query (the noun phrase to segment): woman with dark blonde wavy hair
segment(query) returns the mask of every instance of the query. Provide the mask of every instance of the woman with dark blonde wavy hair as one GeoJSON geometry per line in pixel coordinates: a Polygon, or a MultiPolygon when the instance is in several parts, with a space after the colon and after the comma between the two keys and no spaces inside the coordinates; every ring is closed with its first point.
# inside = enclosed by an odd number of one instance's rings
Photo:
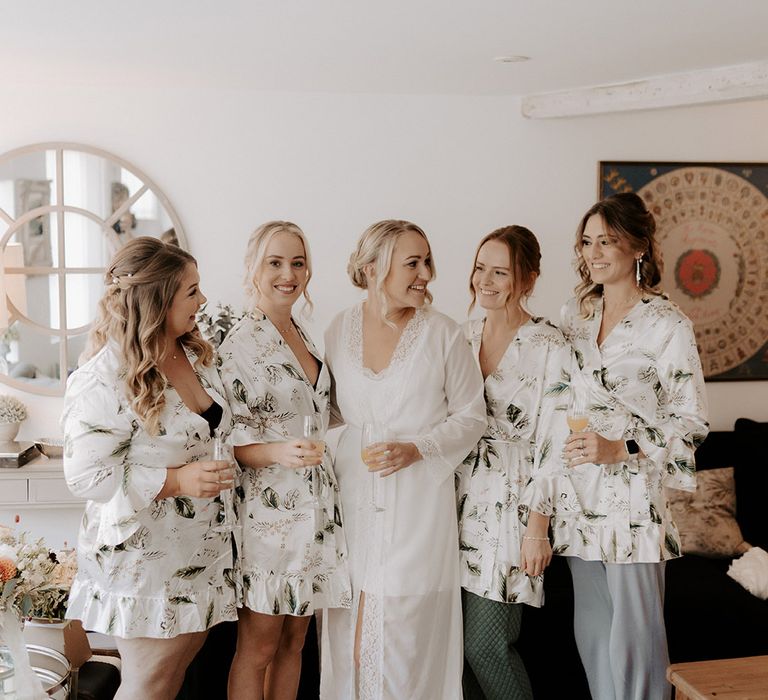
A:
{"type": "Polygon", "coordinates": [[[230,416],[214,363],[212,349],[197,330],[195,315],[205,298],[200,290],[196,262],[188,252],[144,236],[127,243],[114,257],[105,276],[106,287],[82,366],[69,377],[62,420],[65,438],[64,473],[71,492],[88,500],[78,540],[78,572],[70,593],[67,617],[82,620],[85,628],[115,636],[122,661],[122,682],[116,697],[120,700],[173,698],[181,685],[186,668],[203,643],[208,629],[219,622],[236,619],[232,535],[218,527],[224,512],[220,492],[232,487],[234,475],[230,463],[211,460],[213,430],[230,427],[230,416]]]}
{"type": "Polygon", "coordinates": [[[602,200],[587,211],[578,227],[575,248],[580,279],[575,296],[562,309],[562,328],[576,355],[569,388],[584,410],[571,412],[588,425],[568,437],[563,455],[569,476],[562,478],[552,527],[555,553],[568,557],[575,593],[575,637],[594,700],[636,700],[669,698],[671,689],[664,678],[668,661],[663,612],[664,594],[664,561],[681,555],[679,535],[670,513],[664,488],[695,490],[694,450],[708,432],[703,375],[691,322],[660,290],[661,262],[655,237],[655,220],[635,193],[620,193],[602,200]]]}

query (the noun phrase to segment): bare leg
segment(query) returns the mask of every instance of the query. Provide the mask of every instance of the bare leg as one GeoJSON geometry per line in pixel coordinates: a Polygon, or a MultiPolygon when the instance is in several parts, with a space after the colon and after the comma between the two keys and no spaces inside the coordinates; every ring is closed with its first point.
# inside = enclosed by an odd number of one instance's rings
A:
{"type": "Polygon", "coordinates": [[[238,635],[236,652],[231,667],[228,685],[228,700],[263,700],[266,671],[273,659],[279,647],[285,616],[276,616],[259,613],[244,608],[238,610],[238,635]]]}
{"type": "Polygon", "coordinates": [[[134,700],[138,698],[145,700],[173,700],[181,687],[186,669],[205,641],[207,632],[183,634],[171,639],[160,639],[144,638],[128,639],[116,638],[117,646],[121,657],[122,669],[122,681],[114,700],[134,700]]]}
{"type": "Polygon", "coordinates": [[[265,697],[269,700],[296,700],[301,672],[302,652],[310,617],[297,617],[285,616],[282,632],[278,648],[271,663],[267,669],[265,681],[265,697]]]}

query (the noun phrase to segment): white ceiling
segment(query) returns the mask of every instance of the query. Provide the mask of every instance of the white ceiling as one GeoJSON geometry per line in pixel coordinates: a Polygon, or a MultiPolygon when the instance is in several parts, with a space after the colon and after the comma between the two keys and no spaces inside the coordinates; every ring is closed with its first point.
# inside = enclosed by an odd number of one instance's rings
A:
{"type": "Polygon", "coordinates": [[[0,83],[135,84],[162,86],[216,86],[259,90],[484,95],[520,95],[640,79],[653,76],[768,59],[768,0],[377,0],[83,0],[0,0],[0,83]],[[511,53],[531,56],[530,63],[503,65],[492,58],[511,53]]]}

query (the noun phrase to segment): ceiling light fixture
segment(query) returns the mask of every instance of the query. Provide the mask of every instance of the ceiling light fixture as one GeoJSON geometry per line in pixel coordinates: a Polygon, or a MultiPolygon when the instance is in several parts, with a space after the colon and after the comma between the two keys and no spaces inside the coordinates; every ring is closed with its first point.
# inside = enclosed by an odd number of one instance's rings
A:
{"type": "Polygon", "coordinates": [[[511,63],[519,63],[529,61],[530,57],[522,55],[502,55],[494,58],[493,61],[506,64],[511,63]]]}

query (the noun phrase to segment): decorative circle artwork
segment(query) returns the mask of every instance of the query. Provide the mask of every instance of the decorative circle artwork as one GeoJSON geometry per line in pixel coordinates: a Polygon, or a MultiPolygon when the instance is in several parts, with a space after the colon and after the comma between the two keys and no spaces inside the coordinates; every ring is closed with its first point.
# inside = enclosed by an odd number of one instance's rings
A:
{"type": "MultiPolygon", "coordinates": [[[[768,378],[768,176],[756,184],[751,167],[733,164],[727,169],[712,165],[680,164],[604,164],[617,170],[600,172],[603,184],[622,182],[622,188],[637,191],[656,218],[658,239],[664,259],[662,287],[694,323],[701,360],[706,378],[732,379],[768,378]],[[632,173],[627,166],[638,169],[632,173]]],[[[605,196],[618,189],[614,187],[600,193],[605,196]]]]}

